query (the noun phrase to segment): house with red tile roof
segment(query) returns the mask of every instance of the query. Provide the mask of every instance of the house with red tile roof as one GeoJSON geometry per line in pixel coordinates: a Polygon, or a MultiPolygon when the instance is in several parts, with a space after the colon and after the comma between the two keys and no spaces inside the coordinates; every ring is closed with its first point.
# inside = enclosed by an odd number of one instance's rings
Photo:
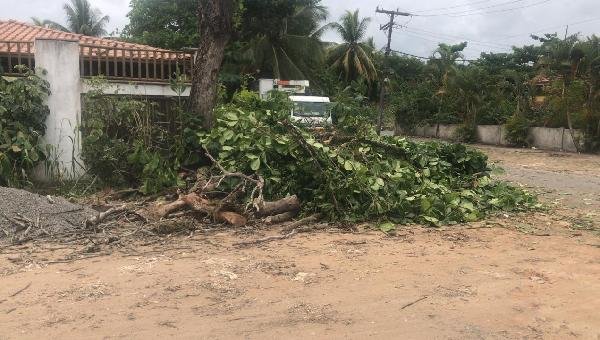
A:
{"type": "Polygon", "coordinates": [[[182,93],[176,93],[171,89],[170,80],[178,75],[191,76],[195,55],[188,51],[173,51],[111,39],[86,36],[10,20],[0,22],[0,76],[17,77],[21,75],[17,65],[26,65],[29,69],[44,70],[38,74],[49,82],[51,94],[46,102],[51,112],[46,122],[45,142],[53,146],[57,153],[52,157],[58,161],[62,175],[76,177],[84,172],[81,167],[80,146],[81,95],[91,90],[86,79],[100,76],[108,80],[107,92],[113,94],[136,95],[159,97],[173,97],[178,95],[189,96],[189,89],[182,93]]]}
{"type": "Polygon", "coordinates": [[[0,68],[7,74],[15,73],[14,66],[23,64],[31,68],[35,68],[35,39],[77,42],[79,46],[80,62],[80,70],[83,77],[97,76],[101,75],[109,79],[116,79],[155,82],[166,82],[177,72],[184,74],[191,74],[193,54],[189,52],[173,51],[112,39],[87,36],[9,20],[10,21],[0,21],[0,68]]]}

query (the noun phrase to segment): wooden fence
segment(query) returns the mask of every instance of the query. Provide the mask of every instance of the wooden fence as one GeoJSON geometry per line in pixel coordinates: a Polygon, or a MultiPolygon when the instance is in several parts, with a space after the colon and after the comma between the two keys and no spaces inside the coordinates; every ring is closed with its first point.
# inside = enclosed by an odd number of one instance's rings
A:
{"type": "MultiPolygon", "coordinates": [[[[193,70],[194,57],[193,53],[163,50],[141,49],[120,47],[80,44],[80,77],[88,78],[98,76],[103,76],[110,80],[112,80],[165,83],[180,74],[190,81],[193,70]]],[[[21,41],[0,41],[0,72],[5,75],[12,76],[18,76],[22,74],[14,67],[21,64],[31,69],[35,69],[34,43],[21,41]]]]}
{"type": "Polygon", "coordinates": [[[153,82],[167,82],[178,74],[186,76],[187,79],[191,79],[194,57],[192,53],[161,50],[154,50],[136,49],[120,47],[99,47],[95,45],[80,44],[80,73],[82,77],[103,76],[110,80],[136,81],[153,82]]]}
{"type": "Polygon", "coordinates": [[[33,52],[33,42],[15,41],[0,41],[0,73],[10,76],[18,76],[22,73],[14,67],[20,65],[26,66],[30,69],[35,69],[35,60],[33,52]]]}

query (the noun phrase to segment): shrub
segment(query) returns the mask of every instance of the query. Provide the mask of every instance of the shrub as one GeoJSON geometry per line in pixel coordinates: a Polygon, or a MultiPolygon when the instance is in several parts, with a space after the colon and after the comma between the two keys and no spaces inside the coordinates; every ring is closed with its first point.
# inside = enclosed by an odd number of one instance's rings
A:
{"type": "Polygon", "coordinates": [[[28,173],[46,159],[45,147],[40,144],[40,139],[45,133],[45,121],[50,112],[44,101],[49,94],[49,84],[24,67],[17,67],[24,76],[8,80],[0,76],[0,185],[7,186],[20,187],[30,184],[28,173]]]}
{"type": "Polygon", "coordinates": [[[528,135],[530,124],[527,118],[522,115],[514,115],[508,119],[505,125],[506,131],[506,138],[509,143],[514,146],[528,146],[528,135]]]}
{"type": "Polygon", "coordinates": [[[152,101],[139,99],[129,96],[104,94],[105,84],[103,80],[97,79],[92,81],[93,90],[84,96],[82,118],[82,157],[90,174],[99,178],[103,184],[117,187],[124,186],[140,186],[143,193],[154,193],[166,188],[177,186],[181,184],[177,174],[180,166],[194,164],[199,161],[199,148],[195,134],[201,123],[198,119],[185,113],[175,100],[172,104],[173,109],[160,112],[158,105],[152,101]]]}
{"type": "Polygon", "coordinates": [[[475,143],[478,141],[477,132],[477,126],[473,124],[467,123],[463,123],[465,124],[460,125],[455,132],[454,136],[457,141],[467,143],[475,143]]]}

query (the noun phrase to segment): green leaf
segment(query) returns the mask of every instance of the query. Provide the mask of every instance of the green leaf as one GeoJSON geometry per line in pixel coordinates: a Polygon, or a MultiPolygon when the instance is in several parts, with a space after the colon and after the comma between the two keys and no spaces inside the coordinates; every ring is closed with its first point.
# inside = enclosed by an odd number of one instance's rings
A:
{"type": "Polygon", "coordinates": [[[472,202],[466,201],[462,201],[460,205],[463,208],[470,212],[474,211],[475,209],[475,208],[472,202]]]}
{"type": "Polygon", "coordinates": [[[251,163],[251,169],[254,171],[256,171],[260,168],[261,164],[260,158],[255,158],[251,163]]]}
{"type": "Polygon", "coordinates": [[[348,171],[354,170],[353,169],[353,165],[351,161],[347,160],[344,163],[344,169],[348,171]]]}
{"type": "Polygon", "coordinates": [[[438,226],[440,221],[436,218],[431,216],[423,216],[423,219],[431,224],[435,226],[438,226]]]}
{"type": "Polygon", "coordinates": [[[378,225],[379,230],[380,230],[385,233],[387,233],[396,229],[396,225],[394,223],[390,222],[386,222],[378,225]]]}
{"type": "Polygon", "coordinates": [[[233,112],[227,112],[225,115],[226,118],[231,121],[236,121],[238,120],[238,116],[233,112]]]}

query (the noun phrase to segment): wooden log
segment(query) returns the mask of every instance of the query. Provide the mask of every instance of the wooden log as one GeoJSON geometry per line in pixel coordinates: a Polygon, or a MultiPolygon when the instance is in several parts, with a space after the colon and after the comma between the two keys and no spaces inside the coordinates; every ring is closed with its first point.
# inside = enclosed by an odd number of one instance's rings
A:
{"type": "Polygon", "coordinates": [[[297,216],[298,212],[299,211],[291,211],[293,212],[288,212],[272,216],[269,216],[264,219],[265,224],[277,224],[290,221],[295,217],[297,216]]]}
{"type": "Polygon", "coordinates": [[[247,218],[239,214],[234,212],[224,211],[220,211],[215,214],[215,218],[217,221],[224,222],[237,227],[243,226],[247,224],[247,218]]]}
{"type": "Polygon", "coordinates": [[[257,211],[257,216],[262,217],[271,216],[283,214],[289,212],[296,212],[300,210],[300,202],[296,195],[288,196],[284,198],[277,201],[270,202],[261,200],[256,203],[257,211]]]}
{"type": "Polygon", "coordinates": [[[214,216],[215,220],[237,226],[244,226],[247,222],[247,218],[234,212],[219,210],[219,204],[204,198],[195,193],[191,193],[189,194],[180,196],[178,200],[167,204],[160,205],[149,212],[150,216],[154,219],[158,219],[163,218],[174,212],[187,207],[188,208],[194,211],[203,213],[210,216],[214,216]]]}
{"type": "Polygon", "coordinates": [[[100,213],[95,216],[88,219],[85,223],[86,227],[91,227],[96,226],[104,222],[111,215],[126,211],[128,210],[126,205],[123,205],[119,207],[115,207],[111,208],[104,212],[100,213]]]}
{"type": "Polygon", "coordinates": [[[153,219],[159,219],[167,216],[172,213],[182,209],[187,206],[186,202],[180,198],[173,202],[156,206],[150,214],[153,219]]]}

